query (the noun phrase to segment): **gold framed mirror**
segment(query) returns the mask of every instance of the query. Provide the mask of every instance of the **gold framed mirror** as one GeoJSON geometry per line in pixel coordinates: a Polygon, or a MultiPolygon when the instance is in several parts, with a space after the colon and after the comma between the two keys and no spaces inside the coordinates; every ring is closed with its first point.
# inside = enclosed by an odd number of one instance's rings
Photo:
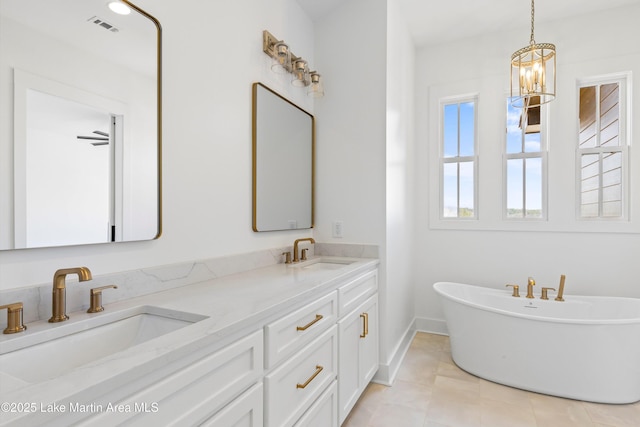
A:
{"type": "Polygon", "coordinates": [[[253,230],[257,232],[296,229],[308,229],[314,227],[315,117],[309,113],[261,83],[254,83],[252,92],[253,100],[252,117],[253,167],[253,230]]]}
{"type": "Polygon", "coordinates": [[[14,96],[2,96],[0,103],[0,250],[158,239],[161,233],[161,112],[161,59],[162,47],[160,22],[127,0],[118,1],[130,9],[127,15],[112,13],[105,0],[1,0],[0,5],[0,84],[3,92],[14,96]]]}

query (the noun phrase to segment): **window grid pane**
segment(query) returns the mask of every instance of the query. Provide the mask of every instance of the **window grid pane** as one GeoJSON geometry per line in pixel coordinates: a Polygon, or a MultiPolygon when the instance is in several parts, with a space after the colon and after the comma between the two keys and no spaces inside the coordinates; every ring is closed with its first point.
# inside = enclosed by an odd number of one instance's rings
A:
{"type": "Polygon", "coordinates": [[[475,101],[466,101],[443,105],[442,139],[442,200],[441,213],[443,218],[475,218],[475,126],[475,101]]]}
{"type": "Polygon", "coordinates": [[[621,113],[620,96],[620,86],[618,82],[589,86],[580,88],[579,99],[579,109],[580,131],[578,142],[580,168],[580,216],[584,218],[593,218],[606,217],[610,218],[623,217],[623,166],[624,156],[620,134],[620,117],[621,113]]]}
{"type": "Polygon", "coordinates": [[[506,200],[506,207],[505,218],[510,219],[544,219],[543,205],[544,201],[543,171],[544,170],[543,145],[541,130],[541,119],[540,110],[534,111],[528,111],[512,107],[509,97],[507,103],[507,132],[505,152],[506,168],[505,178],[506,200]]]}

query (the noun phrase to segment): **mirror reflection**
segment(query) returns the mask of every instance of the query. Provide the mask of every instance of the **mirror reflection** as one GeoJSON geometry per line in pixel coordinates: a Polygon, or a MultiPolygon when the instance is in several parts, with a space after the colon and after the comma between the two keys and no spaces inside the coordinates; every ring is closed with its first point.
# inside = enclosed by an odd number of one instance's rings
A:
{"type": "Polygon", "coordinates": [[[160,235],[160,26],[157,20],[128,2],[130,14],[122,15],[112,12],[105,0],[1,0],[0,5],[0,179],[0,250],[155,239],[160,235]]]}
{"type": "Polygon", "coordinates": [[[259,83],[254,83],[253,90],[253,231],[268,231],[292,229],[305,229],[313,227],[314,158],[314,117],[267,87],[259,83]]]}

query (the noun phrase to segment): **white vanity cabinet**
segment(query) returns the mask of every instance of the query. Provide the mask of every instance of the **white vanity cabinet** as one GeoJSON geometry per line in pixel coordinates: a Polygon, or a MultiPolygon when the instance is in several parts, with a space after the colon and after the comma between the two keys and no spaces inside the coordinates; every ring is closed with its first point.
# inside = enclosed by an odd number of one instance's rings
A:
{"type": "Polygon", "coordinates": [[[342,288],[346,296],[358,295],[356,298],[348,298],[349,303],[345,306],[356,308],[340,318],[338,324],[339,344],[339,360],[338,387],[339,409],[339,424],[343,422],[377,371],[379,363],[378,336],[378,316],[377,275],[375,274],[363,277],[342,288]]]}
{"type": "Polygon", "coordinates": [[[262,385],[259,381],[263,373],[263,332],[258,331],[210,354],[203,350],[204,356],[187,367],[165,376],[124,398],[110,400],[115,411],[104,407],[100,415],[92,417],[80,424],[84,426],[124,425],[147,426],[151,425],[174,426],[198,425],[203,424],[213,426],[262,426],[262,385]],[[238,422],[229,423],[232,419],[238,422]]]}
{"type": "Polygon", "coordinates": [[[324,288],[313,289],[307,298],[299,297],[297,303],[257,317],[243,326],[237,337],[232,333],[225,338],[232,343],[223,347],[210,336],[204,335],[202,339],[212,339],[211,343],[192,341],[194,352],[169,353],[153,362],[155,367],[146,366],[146,371],[100,395],[96,402],[130,410],[123,411],[103,411],[78,420],[84,426],[123,425],[145,426],[153,425],[172,426],[199,425],[211,427],[339,427],[378,369],[378,273],[374,266],[360,271],[327,281],[324,288]]]}

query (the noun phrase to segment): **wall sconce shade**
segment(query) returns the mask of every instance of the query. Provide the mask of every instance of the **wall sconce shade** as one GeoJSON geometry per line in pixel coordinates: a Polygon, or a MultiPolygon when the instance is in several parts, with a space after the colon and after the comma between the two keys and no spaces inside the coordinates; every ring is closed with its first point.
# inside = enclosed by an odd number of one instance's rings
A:
{"type": "Polygon", "coordinates": [[[277,39],[272,34],[265,30],[263,33],[263,52],[273,59],[274,62],[270,69],[276,73],[281,74],[292,73],[291,85],[298,87],[308,87],[307,94],[313,97],[320,97],[324,96],[324,91],[320,80],[320,76],[316,71],[310,72],[307,61],[293,54],[285,42],[277,39]]]}
{"type": "Polygon", "coordinates": [[[298,87],[305,87],[310,84],[308,66],[307,61],[302,59],[297,59],[294,64],[293,71],[293,77],[291,81],[291,85],[298,87]]]}
{"type": "Polygon", "coordinates": [[[307,91],[307,95],[314,97],[320,97],[324,96],[324,90],[323,85],[321,79],[321,75],[314,71],[310,71],[310,80],[311,82],[309,86],[307,91]]]}
{"type": "Polygon", "coordinates": [[[279,42],[274,45],[274,62],[271,67],[272,71],[278,74],[285,74],[291,71],[291,57],[288,45],[283,42],[279,42]]]}
{"type": "Polygon", "coordinates": [[[531,1],[531,34],[529,46],[524,47],[511,54],[511,102],[514,107],[521,108],[533,107],[550,102],[556,97],[556,52],[555,45],[548,43],[536,43],[534,37],[534,0],[531,1]]]}

